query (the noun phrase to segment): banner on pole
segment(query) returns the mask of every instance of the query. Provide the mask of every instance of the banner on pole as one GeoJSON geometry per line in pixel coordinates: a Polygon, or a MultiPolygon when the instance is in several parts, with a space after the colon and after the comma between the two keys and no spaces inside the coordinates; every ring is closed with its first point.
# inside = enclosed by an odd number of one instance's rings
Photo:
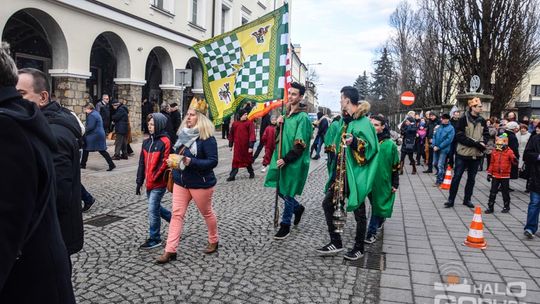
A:
{"type": "Polygon", "coordinates": [[[198,43],[193,47],[202,64],[204,93],[209,106],[211,116],[215,125],[220,125],[225,117],[232,115],[241,104],[247,100],[262,103],[273,100],[282,99],[285,93],[285,78],[286,62],[289,39],[288,34],[288,5],[286,4],[280,8],[238,28],[205,41],[198,43]]]}

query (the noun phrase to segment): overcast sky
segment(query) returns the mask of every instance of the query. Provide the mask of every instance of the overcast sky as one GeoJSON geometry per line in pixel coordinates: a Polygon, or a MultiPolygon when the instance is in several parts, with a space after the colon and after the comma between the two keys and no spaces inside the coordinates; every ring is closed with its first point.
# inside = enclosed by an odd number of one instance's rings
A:
{"type": "Polygon", "coordinates": [[[335,111],[339,111],[339,90],[346,85],[352,85],[358,76],[365,70],[370,74],[373,70],[373,61],[377,59],[379,50],[390,34],[389,17],[394,11],[401,0],[291,0],[291,43],[301,45],[301,59],[305,64],[322,62],[322,65],[314,66],[319,76],[318,84],[319,100],[320,105],[328,107],[335,111]]]}

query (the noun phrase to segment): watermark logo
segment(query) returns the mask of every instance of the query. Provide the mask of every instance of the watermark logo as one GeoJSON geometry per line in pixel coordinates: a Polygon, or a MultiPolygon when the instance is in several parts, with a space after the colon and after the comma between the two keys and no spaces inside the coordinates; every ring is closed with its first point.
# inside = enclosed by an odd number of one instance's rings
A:
{"type": "Polygon", "coordinates": [[[463,303],[472,304],[527,304],[522,300],[526,295],[527,291],[525,282],[516,281],[504,283],[492,283],[474,284],[467,274],[467,270],[463,264],[456,262],[448,263],[441,266],[441,272],[442,282],[434,282],[434,288],[437,293],[434,298],[434,304],[459,304],[463,303]],[[507,298],[502,301],[501,298],[507,298]]]}

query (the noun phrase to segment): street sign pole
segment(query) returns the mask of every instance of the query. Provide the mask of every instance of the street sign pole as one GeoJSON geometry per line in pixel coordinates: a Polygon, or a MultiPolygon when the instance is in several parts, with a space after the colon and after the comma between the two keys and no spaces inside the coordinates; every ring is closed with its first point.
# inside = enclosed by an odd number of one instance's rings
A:
{"type": "Polygon", "coordinates": [[[192,73],[192,69],[176,69],[175,72],[175,86],[181,87],[180,88],[181,95],[180,98],[180,113],[181,121],[183,120],[184,104],[184,89],[189,86],[191,86],[192,73]]]}

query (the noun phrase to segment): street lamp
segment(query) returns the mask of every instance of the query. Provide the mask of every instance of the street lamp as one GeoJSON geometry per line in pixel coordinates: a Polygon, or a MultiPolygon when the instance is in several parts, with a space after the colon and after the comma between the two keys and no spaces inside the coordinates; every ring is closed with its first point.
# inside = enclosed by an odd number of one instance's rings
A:
{"type": "MultiPolygon", "coordinates": [[[[307,72],[309,73],[309,67],[311,66],[322,65],[322,63],[320,62],[316,62],[318,63],[308,63],[304,64],[306,67],[307,72]]],[[[301,67],[299,70],[299,81],[301,77],[300,78],[301,74],[301,67]]]]}

